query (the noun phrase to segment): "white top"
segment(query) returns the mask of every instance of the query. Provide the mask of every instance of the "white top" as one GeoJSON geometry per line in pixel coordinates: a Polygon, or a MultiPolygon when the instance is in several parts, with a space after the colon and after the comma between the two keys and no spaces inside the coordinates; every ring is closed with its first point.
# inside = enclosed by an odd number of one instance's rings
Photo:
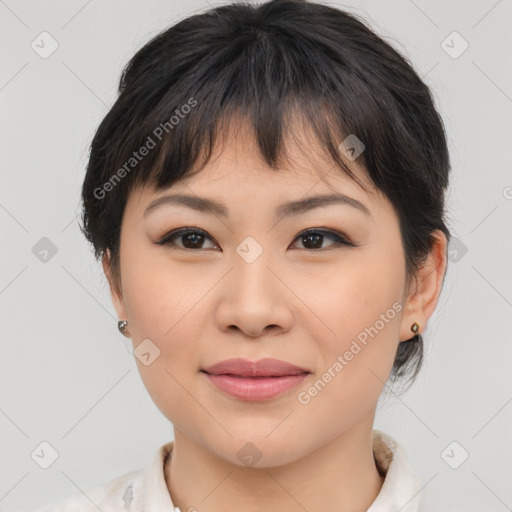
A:
{"type": "MultiPolygon", "coordinates": [[[[144,468],[127,473],[110,481],[105,484],[85,491],[85,494],[78,492],[55,505],[40,509],[35,512],[97,512],[99,508],[103,512],[178,512],[179,508],[174,506],[165,481],[164,464],[173,447],[173,442],[168,442],[160,447],[149,464],[144,468]]],[[[373,429],[373,452],[377,467],[385,479],[380,492],[367,512],[418,512],[419,496],[421,485],[420,479],[408,463],[405,451],[392,437],[381,431],[373,429]]]]}

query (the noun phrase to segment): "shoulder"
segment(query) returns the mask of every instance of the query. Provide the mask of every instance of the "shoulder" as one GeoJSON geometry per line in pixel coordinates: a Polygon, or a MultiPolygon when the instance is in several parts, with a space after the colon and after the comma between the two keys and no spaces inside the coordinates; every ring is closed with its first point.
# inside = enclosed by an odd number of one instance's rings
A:
{"type": "Polygon", "coordinates": [[[102,485],[87,489],[83,491],[79,491],[68,497],[54,504],[39,509],[34,512],[98,512],[98,508],[103,512],[113,512],[129,510],[132,512],[138,512],[143,510],[142,503],[135,503],[134,496],[140,496],[144,480],[144,469],[139,469],[122,475],[111,480],[102,485]]]}

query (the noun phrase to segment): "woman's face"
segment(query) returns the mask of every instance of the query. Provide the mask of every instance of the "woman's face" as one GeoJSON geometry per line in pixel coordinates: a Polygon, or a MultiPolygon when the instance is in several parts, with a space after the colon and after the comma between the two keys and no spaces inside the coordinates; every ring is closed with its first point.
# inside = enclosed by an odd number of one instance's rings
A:
{"type": "MultiPolygon", "coordinates": [[[[399,341],[412,337],[405,307],[405,263],[397,215],[389,202],[373,189],[369,194],[321,157],[319,152],[296,146],[290,147],[292,163],[275,173],[260,159],[251,137],[231,137],[202,171],[191,178],[158,193],[147,188],[133,190],[126,205],[121,232],[120,259],[122,295],[113,299],[120,319],[127,319],[142,380],[157,406],[179,431],[220,457],[237,464],[244,463],[239,451],[250,441],[259,449],[260,465],[274,466],[297,460],[353,428],[371,428],[377,400],[390,373],[399,341]],[[252,377],[254,395],[234,395],[218,388],[202,369],[233,357],[255,362],[265,358],[282,360],[309,371],[304,377],[287,378],[292,387],[270,398],[252,377]],[[281,208],[287,204],[336,193],[351,199],[307,208],[281,208]],[[187,195],[197,209],[170,200],[151,206],[155,200],[175,194],[187,195]],[[185,227],[201,230],[198,235],[182,233],[162,244],[157,243],[170,231],[185,227]],[[225,213],[206,211],[202,199],[220,203],[225,213]],[[338,241],[337,234],[349,244],[338,241]]],[[[350,166],[368,187],[372,186],[355,162],[350,166]]],[[[217,379],[229,385],[238,377],[222,377],[217,379]]]]}

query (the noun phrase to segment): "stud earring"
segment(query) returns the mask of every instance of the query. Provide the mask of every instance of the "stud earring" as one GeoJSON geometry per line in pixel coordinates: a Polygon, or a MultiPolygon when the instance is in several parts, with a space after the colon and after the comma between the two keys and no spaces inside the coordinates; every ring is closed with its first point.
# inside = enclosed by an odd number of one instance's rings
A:
{"type": "Polygon", "coordinates": [[[410,328],[414,335],[413,337],[407,340],[405,340],[399,343],[412,342],[420,342],[422,338],[421,339],[421,334],[419,333],[420,329],[420,325],[416,322],[414,322],[411,326],[410,328]]]}
{"type": "Polygon", "coordinates": [[[118,322],[118,328],[119,330],[124,336],[129,337],[129,332],[128,334],[127,326],[128,322],[125,320],[121,320],[119,321],[118,322]]]}

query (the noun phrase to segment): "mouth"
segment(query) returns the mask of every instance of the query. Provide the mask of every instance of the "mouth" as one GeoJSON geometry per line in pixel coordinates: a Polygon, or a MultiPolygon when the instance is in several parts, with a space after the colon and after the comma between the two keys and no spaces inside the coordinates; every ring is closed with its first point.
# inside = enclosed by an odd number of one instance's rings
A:
{"type": "Polygon", "coordinates": [[[310,375],[311,371],[283,361],[274,359],[265,359],[255,362],[239,359],[230,359],[200,370],[218,390],[236,398],[248,401],[259,401],[268,400],[294,388],[310,375]]]}

